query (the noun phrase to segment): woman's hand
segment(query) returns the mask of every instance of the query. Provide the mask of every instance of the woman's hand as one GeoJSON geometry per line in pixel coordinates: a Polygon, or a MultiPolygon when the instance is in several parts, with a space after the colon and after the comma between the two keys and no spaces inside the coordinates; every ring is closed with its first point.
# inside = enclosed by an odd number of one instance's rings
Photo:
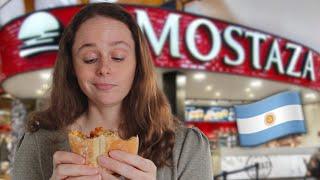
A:
{"type": "Polygon", "coordinates": [[[60,179],[81,180],[89,179],[96,180],[101,179],[101,177],[98,173],[98,169],[87,165],[84,165],[85,161],[85,159],[81,156],[77,154],[70,152],[60,151],[56,151],[53,156],[53,173],[50,179],[51,180],[62,180],[60,179]]]}
{"type": "MultiPolygon", "coordinates": [[[[128,179],[137,180],[156,180],[156,176],[157,168],[153,162],[151,160],[142,158],[141,156],[135,155],[122,151],[114,150],[109,153],[110,158],[105,156],[100,156],[98,160],[98,163],[107,170],[114,172],[128,179]]],[[[119,178],[117,178],[106,171],[102,171],[101,173],[100,171],[103,180],[115,180],[119,178]]]]}

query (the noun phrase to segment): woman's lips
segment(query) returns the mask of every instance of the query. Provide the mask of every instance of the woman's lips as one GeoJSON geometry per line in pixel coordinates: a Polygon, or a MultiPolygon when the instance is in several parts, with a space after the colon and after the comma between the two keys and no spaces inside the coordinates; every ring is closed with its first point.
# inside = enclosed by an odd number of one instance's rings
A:
{"type": "Polygon", "coordinates": [[[102,83],[94,83],[94,85],[97,89],[102,90],[108,90],[112,89],[115,85],[114,84],[102,83]]]}

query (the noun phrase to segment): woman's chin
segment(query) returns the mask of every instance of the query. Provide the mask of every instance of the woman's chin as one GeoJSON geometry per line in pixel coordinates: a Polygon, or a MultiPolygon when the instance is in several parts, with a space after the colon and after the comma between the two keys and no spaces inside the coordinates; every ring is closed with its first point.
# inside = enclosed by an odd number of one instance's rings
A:
{"type": "Polygon", "coordinates": [[[103,99],[102,98],[95,100],[94,103],[95,104],[99,106],[112,106],[117,105],[121,103],[121,101],[109,98],[107,99],[103,99]]]}

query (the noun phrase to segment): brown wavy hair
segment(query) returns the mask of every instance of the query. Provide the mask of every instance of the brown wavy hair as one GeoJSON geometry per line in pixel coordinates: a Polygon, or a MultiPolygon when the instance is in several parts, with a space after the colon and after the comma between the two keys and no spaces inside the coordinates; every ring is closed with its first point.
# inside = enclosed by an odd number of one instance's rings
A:
{"type": "Polygon", "coordinates": [[[74,123],[77,118],[87,110],[88,106],[88,101],[86,96],[79,87],[74,71],[72,60],[72,48],[74,41],[75,35],[82,23],[91,18],[98,16],[112,18],[126,24],[131,32],[135,45],[135,51],[137,64],[136,67],[135,75],[131,89],[123,101],[121,110],[124,116],[123,122],[120,122],[119,130],[125,139],[138,134],[140,139],[139,154],[140,155],[151,160],[159,167],[172,164],[172,154],[175,138],[175,130],[180,124],[176,117],[172,115],[170,106],[166,97],[157,85],[155,73],[149,49],[143,34],[133,17],[121,7],[119,5],[108,3],[97,3],[90,4],[81,9],[73,18],[64,31],[59,44],[59,50],[57,60],[55,64],[49,104],[45,109],[31,113],[27,122],[27,131],[34,132],[41,128],[49,130],[61,130],[74,123]]]}

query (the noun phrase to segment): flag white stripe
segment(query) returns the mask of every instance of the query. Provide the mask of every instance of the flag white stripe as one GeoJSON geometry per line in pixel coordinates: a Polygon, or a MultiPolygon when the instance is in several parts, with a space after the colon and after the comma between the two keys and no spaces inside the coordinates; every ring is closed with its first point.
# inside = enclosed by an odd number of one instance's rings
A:
{"type": "Polygon", "coordinates": [[[280,107],[275,109],[271,111],[266,112],[260,115],[248,118],[245,118],[241,119],[241,118],[237,119],[238,130],[240,134],[246,134],[255,133],[269,128],[289,121],[300,120],[304,120],[302,109],[301,105],[285,105],[287,106],[280,107]],[[271,113],[274,115],[275,119],[274,123],[270,125],[265,124],[265,116],[271,113]]]}

